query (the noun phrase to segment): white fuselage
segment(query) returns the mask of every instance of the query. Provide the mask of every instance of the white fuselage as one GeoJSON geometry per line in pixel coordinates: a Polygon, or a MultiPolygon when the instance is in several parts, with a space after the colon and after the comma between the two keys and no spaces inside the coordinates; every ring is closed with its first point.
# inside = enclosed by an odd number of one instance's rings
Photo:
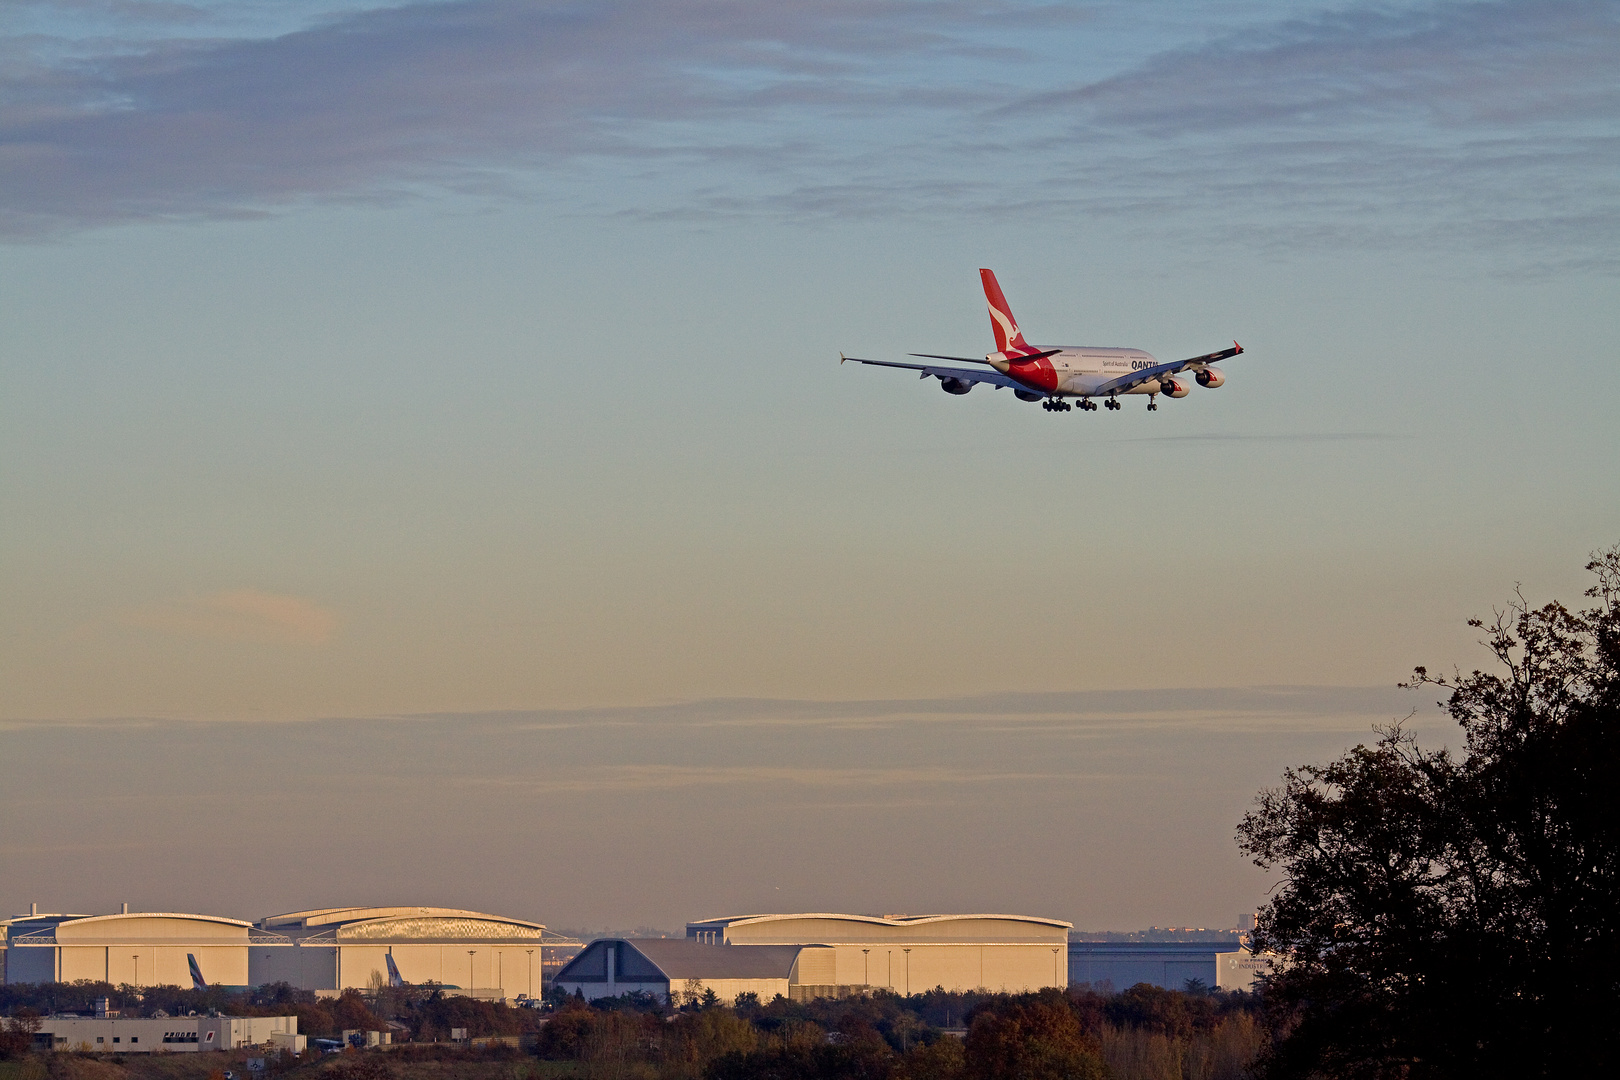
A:
{"type": "MultiPolygon", "coordinates": [[[[1064,346],[1062,351],[1049,358],[1058,377],[1060,393],[1084,395],[1097,386],[1118,377],[1156,365],[1158,360],[1141,349],[1105,347],[1074,347],[1064,346]]],[[[1126,393],[1157,393],[1160,384],[1156,379],[1126,393]]]]}
{"type": "MultiPolygon", "coordinates": [[[[1044,372],[1032,372],[1031,384],[1056,394],[1074,396],[1089,396],[1102,384],[1143,369],[1155,366],[1158,362],[1152,355],[1141,349],[1116,347],[1061,346],[1058,352],[1037,363],[1038,367],[1049,363],[1054,386],[1042,386],[1044,372]]],[[[987,358],[997,370],[1017,376],[1021,375],[1015,357],[1010,358],[1003,354],[991,354],[987,358]]],[[[1127,394],[1158,394],[1162,387],[1161,382],[1155,378],[1123,392],[1127,394]]]]}

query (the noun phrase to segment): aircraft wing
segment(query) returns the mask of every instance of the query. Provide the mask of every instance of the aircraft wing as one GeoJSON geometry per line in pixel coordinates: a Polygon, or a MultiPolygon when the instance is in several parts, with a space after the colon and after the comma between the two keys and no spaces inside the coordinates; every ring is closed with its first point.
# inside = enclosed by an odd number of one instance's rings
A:
{"type": "Polygon", "coordinates": [[[1235,342],[1231,348],[1184,360],[1159,364],[1106,382],[1089,391],[1092,396],[1104,396],[1126,392],[1148,381],[1175,374],[1193,367],[1199,367],[1238,355],[1245,351],[1235,342]]]}
{"type": "Polygon", "coordinates": [[[841,361],[855,362],[870,365],[915,370],[920,372],[919,378],[935,377],[942,380],[953,379],[966,383],[986,383],[1000,388],[1004,387],[1029,392],[1031,388],[1008,376],[994,370],[971,369],[881,361],[841,356],[841,361]]]}

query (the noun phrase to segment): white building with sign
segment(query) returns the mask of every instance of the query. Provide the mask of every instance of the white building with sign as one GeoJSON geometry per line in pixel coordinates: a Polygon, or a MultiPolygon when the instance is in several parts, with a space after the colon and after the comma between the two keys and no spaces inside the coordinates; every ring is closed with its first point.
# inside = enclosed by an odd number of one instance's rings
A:
{"type": "Polygon", "coordinates": [[[41,1049],[64,1051],[98,1051],[128,1054],[147,1053],[193,1053],[208,1050],[232,1050],[253,1046],[266,1046],[300,1053],[305,1047],[305,1037],[297,1033],[297,1016],[255,1017],[190,1017],[104,1018],[69,1016],[55,1016],[43,1019],[35,1042],[41,1049]]]}

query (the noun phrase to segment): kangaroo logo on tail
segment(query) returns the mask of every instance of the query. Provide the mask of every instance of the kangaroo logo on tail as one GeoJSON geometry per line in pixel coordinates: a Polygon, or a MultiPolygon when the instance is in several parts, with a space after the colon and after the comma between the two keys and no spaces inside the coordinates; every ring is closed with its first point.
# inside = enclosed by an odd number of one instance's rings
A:
{"type": "Polygon", "coordinates": [[[986,297],[994,335],[998,352],[1016,354],[1036,351],[1025,341],[994,274],[990,269],[981,268],[980,273],[986,297]]]}

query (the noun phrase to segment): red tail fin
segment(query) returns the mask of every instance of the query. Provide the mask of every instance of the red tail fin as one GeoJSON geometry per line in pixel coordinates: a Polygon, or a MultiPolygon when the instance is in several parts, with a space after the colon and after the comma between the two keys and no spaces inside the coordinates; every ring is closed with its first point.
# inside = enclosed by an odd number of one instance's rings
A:
{"type": "Polygon", "coordinates": [[[1005,353],[1017,353],[1035,351],[1025,340],[1012,314],[993,272],[988,269],[981,268],[980,273],[988,305],[997,351],[1005,353]]]}

